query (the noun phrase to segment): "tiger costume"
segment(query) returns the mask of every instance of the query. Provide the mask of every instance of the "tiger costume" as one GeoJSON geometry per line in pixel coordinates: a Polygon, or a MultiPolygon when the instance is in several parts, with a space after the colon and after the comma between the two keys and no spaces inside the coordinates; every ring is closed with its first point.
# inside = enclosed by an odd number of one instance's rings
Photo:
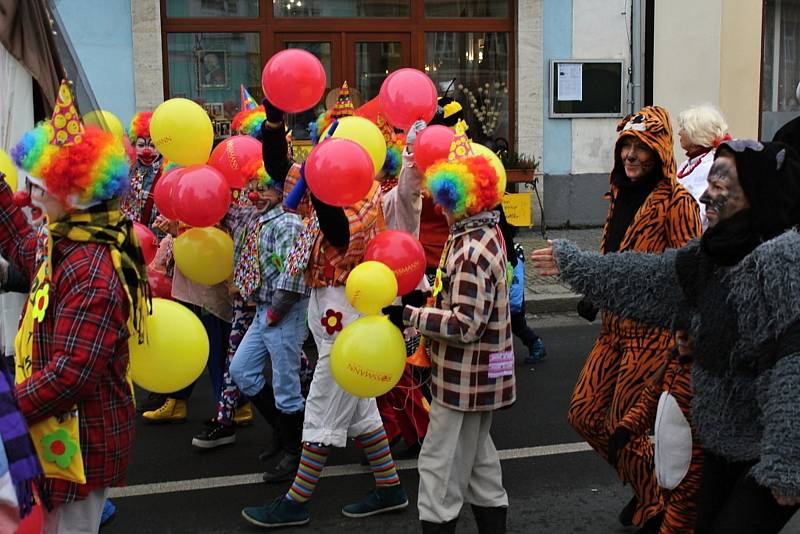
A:
{"type": "MultiPolygon", "coordinates": [[[[606,196],[610,203],[601,245],[601,252],[628,251],[659,253],[669,248],[680,248],[702,232],[698,205],[688,191],[677,182],[672,133],[669,117],[665,109],[655,106],[649,106],[619,122],[615,151],[615,164],[610,176],[611,189],[606,196]],[[651,172],[660,174],[652,189],[637,209],[617,246],[609,243],[616,208],[623,209],[618,203],[623,182],[626,178],[621,152],[623,143],[628,136],[640,141],[653,151],[658,161],[651,172]]],[[[604,459],[608,460],[608,440],[619,422],[638,399],[647,381],[664,361],[664,356],[673,344],[670,331],[619,317],[603,310],[601,331],[585,363],[573,392],[568,415],[569,423],[604,459]]],[[[633,522],[639,526],[663,511],[654,475],[653,447],[646,435],[634,436],[631,444],[620,453],[617,468],[621,480],[632,485],[637,501],[633,522]]]]}

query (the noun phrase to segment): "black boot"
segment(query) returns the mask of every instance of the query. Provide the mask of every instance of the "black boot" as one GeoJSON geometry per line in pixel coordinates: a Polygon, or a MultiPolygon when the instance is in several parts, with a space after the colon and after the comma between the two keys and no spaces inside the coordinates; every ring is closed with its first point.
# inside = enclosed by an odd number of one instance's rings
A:
{"type": "Polygon", "coordinates": [[[506,523],[507,507],[483,507],[472,505],[472,509],[478,528],[479,534],[505,534],[506,530],[506,523]]]}
{"type": "Polygon", "coordinates": [[[277,432],[281,446],[281,451],[276,462],[266,470],[263,476],[263,481],[270,483],[292,481],[299,465],[302,447],[302,429],[304,417],[304,412],[299,412],[292,414],[279,414],[277,432]]]}
{"type": "Polygon", "coordinates": [[[272,439],[267,445],[266,449],[259,454],[259,461],[267,461],[277,455],[281,451],[281,446],[277,428],[280,413],[275,404],[274,393],[271,384],[267,383],[257,394],[250,396],[250,401],[264,418],[272,429],[272,439]]]}
{"type": "Polygon", "coordinates": [[[455,534],[458,517],[445,523],[434,523],[426,521],[421,521],[422,534],[455,534]]]}
{"type": "Polygon", "coordinates": [[[638,501],[635,494],[631,499],[620,512],[618,518],[621,525],[625,526],[629,526],[633,525],[633,517],[637,507],[638,501]]]}
{"type": "Polygon", "coordinates": [[[648,519],[642,527],[638,530],[637,530],[636,534],[658,534],[664,517],[664,513],[660,513],[655,516],[648,519]]]}

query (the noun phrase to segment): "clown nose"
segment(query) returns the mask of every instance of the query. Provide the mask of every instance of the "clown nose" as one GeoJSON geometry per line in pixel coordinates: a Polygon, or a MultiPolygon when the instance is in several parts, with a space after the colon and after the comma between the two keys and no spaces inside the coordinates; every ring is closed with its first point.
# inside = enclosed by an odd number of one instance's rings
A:
{"type": "Polygon", "coordinates": [[[31,205],[31,201],[30,194],[26,191],[19,191],[14,194],[12,199],[15,206],[22,208],[31,205]]]}
{"type": "Polygon", "coordinates": [[[250,192],[247,194],[247,198],[252,202],[255,202],[259,200],[259,196],[258,193],[254,192],[250,192]]]}

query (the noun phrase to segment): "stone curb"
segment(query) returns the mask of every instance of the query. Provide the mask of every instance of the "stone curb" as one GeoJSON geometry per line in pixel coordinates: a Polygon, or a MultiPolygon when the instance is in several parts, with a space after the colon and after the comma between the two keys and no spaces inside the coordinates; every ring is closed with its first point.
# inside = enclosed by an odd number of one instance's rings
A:
{"type": "Polygon", "coordinates": [[[533,314],[545,314],[554,313],[575,312],[577,305],[582,296],[572,293],[567,292],[565,293],[539,293],[526,298],[526,313],[533,314]]]}

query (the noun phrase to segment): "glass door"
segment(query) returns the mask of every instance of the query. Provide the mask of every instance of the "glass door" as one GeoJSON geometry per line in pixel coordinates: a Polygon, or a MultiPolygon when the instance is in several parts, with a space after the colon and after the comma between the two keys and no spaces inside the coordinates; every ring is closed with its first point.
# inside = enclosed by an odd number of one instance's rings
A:
{"type": "Polygon", "coordinates": [[[389,73],[401,68],[410,66],[410,34],[398,33],[382,33],[378,34],[362,33],[346,33],[345,38],[344,71],[349,84],[359,92],[365,102],[377,96],[379,92],[381,85],[389,73]]]}

